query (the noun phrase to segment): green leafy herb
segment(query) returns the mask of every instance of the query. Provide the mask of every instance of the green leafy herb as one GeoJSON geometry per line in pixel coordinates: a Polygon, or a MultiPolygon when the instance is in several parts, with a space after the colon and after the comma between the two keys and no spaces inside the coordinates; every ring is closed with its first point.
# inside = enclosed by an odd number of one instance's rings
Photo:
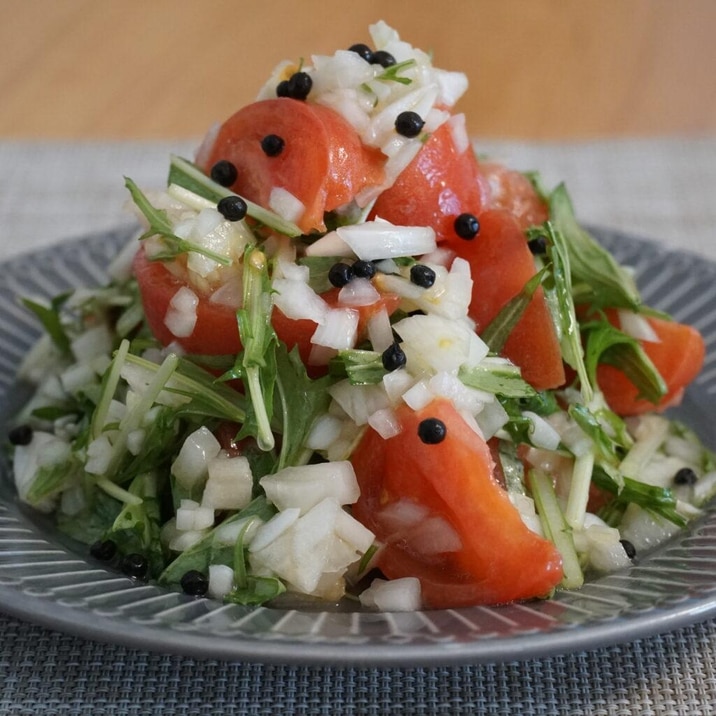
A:
{"type": "Polygon", "coordinates": [[[637,311],[642,308],[641,299],[632,275],[614,259],[612,255],[605,249],[577,222],[571,201],[564,184],[560,184],[552,193],[549,200],[550,218],[556,229],[564,235],[568,252],[572,283],[574,288],[575,298],[582,302],[598,307],[623,307],[637,311]]]}
{"type": "Polygon", "coordinates": [[[144,240],[152,236],[160,236],[168,247],[166,251],[152,257],[156,260],[170,260],[181,254],[192,252],[202,255],[222,265],[230,265],[230,259],[222,255],[205,248],[199,245],[176,236],[173,232],[173,226],[165,211],[154,207],[145,195],[131,179],[125,177],[125,184],[134,202],[145,217],[149,224],[147,231],[140,236],[140,240],[144,240]]]}
{"type": "Polygon", "coordinates": [[[314,381],[309,378],[296,347],[289,353],[283,344],[279,344],[279,348],[276,352],[277,380],[277,397],[276,414],[281,416],[281,449],[276,470],[292,465],[305,464],[311,455],[311,451],[305,448],[305,443],[316,419],[327,411],[330,401],[328,389],[333,380],[329,375],[314,381]]]}
{"type": "Polygon", "coordinates": [[[504,361],[491,361],[487,360],[473,366],[461,366],[458,373],[459,379],[467,386],[493,394],[513,398],[531,397],[537,394],[534,388],[521,377],[521,372],[518,366],[504,361]]]}
{"type": "Polygon", "coordinates": [[[586,369],[592,383],[597,385],[597,368],[599,363],[606,363],[614,366],[623,371],[631,382],[638,388],[640,396],[656,404],[666,394],[667,386],[656,368],[638,341],[612,325],[604,319],[597,321],[592,321],[583,325],[582,330],[586,340],[586,369]]]}
{"type": "Polygon", "coordinates": [[[352,385],[360,385],[377,384],[381,382],[387,371],[383,365],[381,354],[375,351],[369,350],[350,349],[339,351],[338,355],[331,360],[329,368],[332,375],[339,377],[347,377],[352,385]]]}
{"type": "Polygon", "coordinates": [[[509,301],[505,305],[481,333],[481,337],[493,353],[501,353],[510,334],[524,313],[535,292],[542,282],[547,272],[545,268],[538,272],[527,282],[519,293],[509,301]]]}
{"type": "Polygon", "coordinates": [[[48,306],[28,298],[22,298],[21,301],[24,306],[35,314],[40,321],[45,331],[49,335],[56,347],[60,350],[62,354],[68,356],[71,354],[70,341],[62,321],[62,316],[61,311],[68,298],[72,295],[70,291],[54,297],[48,306]]]}
{"type": "MultiPolygon", "coordinates": [[[[208,200],[215,203],[228,196],[236,196],[235,192],[215,182],[191,162],[172,154],[168,179],[168,185],[175,184],[208,200]]],[[[294,223],[285,220],[278,215],[242,197],[247,206],[247,215],[278,233],[291,237],[300,237],[302,232],[294,223]]]]}

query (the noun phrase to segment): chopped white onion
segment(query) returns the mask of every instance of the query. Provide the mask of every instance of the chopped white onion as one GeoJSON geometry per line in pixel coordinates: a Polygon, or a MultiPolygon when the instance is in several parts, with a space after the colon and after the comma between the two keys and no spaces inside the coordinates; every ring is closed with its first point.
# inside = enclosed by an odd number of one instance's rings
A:
{"type": "Polygon", "coordinates": [[[351,349],[355,344],[357,336],[359,317],[358,311],[350,308],[329,308],[326,312],[322,323],[318,325],[311,338],[311,343],[338,350],[351,349]]]}
{"type": "Polygon", "coordinates": [[[352,250],[359,259],[370,261],[379,259],[403,257],[424,254],[436,249],[435,232],[431,227],[415,227],[397,226],[383,220],[377,220],[373,221],[340,227],[336,230],[337,234],[352,250]]]}
{"type": "Polygon", "coordinates": [[[370,587],[360,594],[360,601],[363,606],[375,608],[384,612],[409,612],[421,610],[421,592],[420,581],[412,576],[393,580],[374,579],[370,587]]]}
{"type": "Polygon", "coordinates": [[[380,299],[380,295],[368,278],[354,278],[340,289],[338,298],[339,304],[346,306],[353,307],[369,306],[375,303],[380,299]]]}
{"type": "Polygon", "coordinates": [[[198,297],[191,289],[186,286],[182,286],[175,294],[170,301],[164,320],[165,325],[174,336],[180,338],[189,336],[193,333],[197,319],[197,309],[199,301],[198,297]]]}
{"type": "Polygon", "coordinates": [[[659,337],[646,317],[638,313],[621,308],[618,312],[620,326],[622,331],[631,337],[640,340],[648,342],[661,342],[659,337]]]}
{"type": "Polygon", "coordinates": [[[305,205],[296,197],[283,187],[274,187],[271,191],[268,202],[268,207],[285,220],[290,222],[294,222],[299,220],[305,211],[305,205]]]}

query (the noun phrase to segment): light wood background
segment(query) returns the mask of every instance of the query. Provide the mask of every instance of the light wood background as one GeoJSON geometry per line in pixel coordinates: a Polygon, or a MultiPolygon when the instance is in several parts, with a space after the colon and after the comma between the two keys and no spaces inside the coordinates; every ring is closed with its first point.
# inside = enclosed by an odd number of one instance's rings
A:
{"type": "Polygon", "coordinates": [[[414,45],[433,51],[437,66],[465,71],[471,81],[468,94],[458,107],[467,114],[471,134],[495,138],[557,138],[716,133],[716,0],[366,0],[346,2],[311,0],[0,0],[0,136],[19,138],[179,138],[200,136],[208,127],[251,100],[274,65],[281,60],[324,53],[367,39],[367,25],[382,17],[414,45]]]}

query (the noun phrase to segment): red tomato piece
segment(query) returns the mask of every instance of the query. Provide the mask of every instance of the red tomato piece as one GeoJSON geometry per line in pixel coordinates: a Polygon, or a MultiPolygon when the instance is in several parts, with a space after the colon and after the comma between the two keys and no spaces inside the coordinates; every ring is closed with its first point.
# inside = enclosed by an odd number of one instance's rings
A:
{"type": "Polygon", "coordinates": [[[338,208],[350,202],[362,188],[382,183],[385,158],[379,150],[365,147],[355,129],[338,113],[327,107],[286,98],[258,101],[241,109],[224,122],[207,157],[202,159],[202,169],[208,173],[218,160],[229,160],[237,168],[237,179],[231,188],[239,194],[264,207],[268,207],[271,190],[277,187],[284,188],[304,204],[305,212],[297,223],[304,232],[324,229],[324,213],[338,208]],[[269,135],[275,135],[283,140],[283,149],[274,156],[268,156],[262,148],[262,140],[269,135]]]}
{"type": "Polygon", "coordinates": [[[654,317],[647,317],[648,321],[659,338],[659,342],[641,341],[642,347],[652,361],[667,385],[667,393],[656,405],[647,400],[639,397],[637,389],[622,372],[613,366],[602,364],[597,368],[597,381],[611,409],[622,416],[633,415],[655,410],[663,410],[680,402],[685,388],[700,372],[704,362],[706,349],[704,340],[698,330],[691,326],[654,317]]]}
{"type": "Polygon", "coordinates": [[[453,226],[456,217],[462,213],[470,213],[477,216],[483,207],[485,192],[484,182],[480,176],[476,157],[471,147],[459,152],[456,147],[449,124],[443,123],[429,138],[415,158],[397,178],[393,186],[383,192],[378,198],[371,213],[372,217],[378,216],[397,225],[418,226],[430,226],[435,230],[437,241],[458,240],[453,226]]]}
{"type": "MultiPolygon", "coordinates": [[[[189,337],[176,338],[166,326],[165,319],[170,302],[178,290],[188,283],[172,273],[164,262],[148,260],[142,247],[134,260],[134,273],[137,279],[148,325],[156,339],[165,346],[175,341],[188,353],[202,355],[218,355],[235,354],[241,350],[235,309],[223,304],[213,303],[193,289],[198,296],[197,318],[194,330],[189,337]]],[[[297,345],[303,362],[307,363],[312,347],[310,339],[318,325],[313,321],[288,319],[278,308],[273,310],[272,323],[277,335],[290,349],[297,345]]],[[[372,315],[384,306],[391,315],[397,308],[401,300],[396,294],[384,294],[372,305],[359,307],[359,335],[364,335],[367,322],[372,315]]],[[[338,306],[339,289],[333,289],[321,295],[332,308],[338,306]]]]}
{"type": "Polygon", "coordinates": [[[437,399],[418,412],[403,405],[397,412],[403,430],[399,435],[386,440],[369,428],[351,457],[362,494],[353,508],[353,515],[374,532],[384,545],[377,555],[377,565],[388,578],[413,577],[420,579],[424,604],[432,609],[480,604],[497,604],[547,595],[562,578],[561,557],[553,544],[528,529],[496,478],[489,447],[467,424],[449,400],[437,399]],[[459,543],[445,552],[431,546],[431,535],[421,531],[436,523],[449,525],[448,532],[459,537],[459,543]],[[418,435],[418,425],[427,418],[438,418],[446,427],[446,438],[438,444],[425,444],[418,435]],[[403,505],[422,513],[419,519],[404,523],[395,520],[395,509],[403,505]]]}
{"type": "Polygon", "coordinates": [[[529,179],[521,172],[509,169],[501,164],[493,162],[480,163],[480,174],[486,180],[489,190],[485,208],[506,210],[513,216],[522,230],[544,223],[548,217],[548,212],[546,204],[538,195],[529,179]]]}
{"type": "MultiPolygon", "coordinates": [[[[475,239],[451,241],[451,247],[470,264],[473,282],[472,298],[468,314],[476,321],[478,332],[486,327],[510,299],[517,295],[536,272],[534,260],[522,231],[513,217],[505,210],[490,210],[479,215],[480,231],[475,239]]],[[[543,289],[539,288],[506,342],[503,354],[520,367],[524,378],[538,390],[557,388],[565,383],[565,375],[559,342],[544,295],[543,289]]]]}

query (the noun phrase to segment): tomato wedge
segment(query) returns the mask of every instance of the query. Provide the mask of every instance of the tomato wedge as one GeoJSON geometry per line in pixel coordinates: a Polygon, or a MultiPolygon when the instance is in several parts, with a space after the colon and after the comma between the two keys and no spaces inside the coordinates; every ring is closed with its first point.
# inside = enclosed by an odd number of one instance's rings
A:
{"type": "Polygon", "coordinates": [[[486,180],[489,189],[485,208],[506,210],[513,216],[522,230],[544,223],[548,217],[548,210],[546,204],[538,195],[529,179],[521,172],[510,169],[496,162],[484,162],[479,165],[480,175],[486,180]]]}
{"type": "MultiPolygon", "coordinates": [[[[169,305],[176,292],[188,284],[171,272],[165,263],[148,259],[142,246],[134,259],[134,274],[137,280],[148,325],[156,339],[165,346],[175,341],[187,353],[199,355],[221,355],[236,354],[241,350],[235,309],[224,304],[210,302],[208,297],[198,294],[197,319],[193,332],[188,337],[176,338],[164,322],[169,305]]],[[[272,315],[272,323],[277,335],[289,348],[297,346],[303,362],[307,364],[312,346],[310,340],[318,325],[310,320],[294,320],[285,316],[279,309],[275,308],[272,315]]],[[[397,309],[400,299],[396,294],[385,293],[372,305],[357,307],[359,318],[358,330],[361,337],[365,332],[367,322],[372,315],[383,307],[391,314],[397,309]]],[[[339,289],[332,289],[321,295],[331,308],[339,305],[339,289]]]]}
{"type": "Polygon", "coordinates": [[[255,102],[241,109],[224,122],[208,155],[202,159],[202,169],[207,173],[218,160],[229,160],[237,168],[237,178],[231,188],[239,194],[267,208],[273,188],[283,188],[302,202],[306,209],[297,224],[305,232],[324,229],[324,212],[332,211],[350,202],[361,189],[381,183],[384,175],[383,166],[386,158],[379,150],[365,147],[355,129],[340,115],[328,107],[287,98],[279,98],[255,102]],[[284,141],[282,149],[270,157],[262,148],[262,139],[272,134],[284,141]]]}
{"type": "Polygon", "coordinates": [[[383,192],[378,198],[371,213],[372,217],[378,216],[398,225],[415,226],[430,226],[435,230],[437,241],[457,240],[454,225],[455,218],[462,213],[477,215],[482,210],[485,197],[485,188],[472,147],[459,151],[455,144],[449,123],[443,123],[429,138],[415,158],[397,178],[393,186],[383,192]]]}
{"type": "MultiPolygon", "coordinates": [[[[489,324],[507,302],[519,293],[536,271],[533,257],[527,245],[524,234],[511,214],[503,210],[489,210],[479,215],[480,231],[475,239],[451,241],[451,248],[470,263],[473,285],[469,314],[476,321],[478,333],[489,324]]],[[[557,388],[565,383],[565,375],[558,337],[542,289],[538,288],[527,308],[506,342],[503,353],[522,369],[523,377],[538,390],[557,388]]]]}
{"type": "Polygon", "coordinates": [[[667,385],[667,394],[656,404],[639,397],[637,388],[631,383],[624,373],[612,366],[603,364],[597,368],[597,381],[611,409],[623,416],[634,415],[655,410],[663,410],[680,402],[685,388],[700,372],[704,362],[706,350],[704,340],[699,331],[688,325],[655,317],[647,317],[648,321],[658,337],[658,342],[648,341],[640,341],[642,347],[652,361],[667,385]]]}
{"type": "Polygon", "coordinates": [[[495,478],[489,447],[467,424],[449,400],[437,399],[418,412],[402,405],[396,412],[403,430],[399,435],[386,440],[369,428],[351,457],[362,494],[353,508],[353,515],[374,532],[384,545],[377,555],[377,565],[389,579],[412,576],[420,579],[424,604],[432,609],[477,604],[497,604],[547,595],[562,577],[561,558],[554,545],[527,528],[504,490],[495,478]],[[436,444],[425,444],[417,433],[422,420],[438,418],[447,427],[444,440],[436,444]]]}

